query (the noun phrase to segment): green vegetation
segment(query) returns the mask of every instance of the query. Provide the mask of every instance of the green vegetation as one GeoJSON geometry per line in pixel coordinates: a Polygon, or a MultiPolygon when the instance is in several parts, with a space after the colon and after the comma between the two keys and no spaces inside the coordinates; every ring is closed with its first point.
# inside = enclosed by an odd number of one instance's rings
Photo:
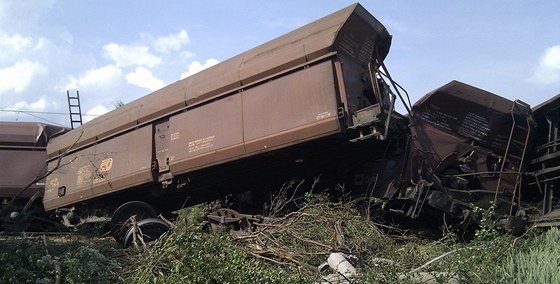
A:
{"type": "Polygon", "coordinates": [[[556,283],[560,277],[560,231],[556,228],[550,230],[543,235],[537,238],[528,241],[525,250],[515,250],[509,254],[505,261],[499,268],[500,282],[507,283],[556,283]]]}
{"type": "MultiPolygon", "coordinates": [[[[110,283],[119,278],[117,272],[121,268],[118,262],[100,252],[96,247],[100,246],[97,242],[87,241],[85,238],[81,241],[71,236],[67,238],[50,239],[37,237],[25,237],[19,240],[0,240],[0,283],[83,283],[87,282],[104,283],[110,283]]],[[[108,242],[98,239],[101,241],[106,244],[108,242]]]]}
{"type": "MultiPolygon", "coordinates": [[[[363,214],[353,202],[342,200],[334,202],[322,194],[307,194],[298,204],[296,210],[282,215],[277,212],[247,231],[237,231],[222,227],[209,231],[210,226],[201,217],[206,207],[202,205],[183,210],[173,229],[153,244],[146,246],[136,246],[123,250],[108,238],[59,237],[35,238],[20,240],[0,240],[0,283],[262,283],[314,283],[328,277],[339,277],[328,265],[319,269],[332,252],[342,252],[350,256],[348,260],[357,268],[353,281],[367,283],[421,283],[431,277],[433,283],[551,283],[560,278],[560,230],[551,229],[542,233],[532,230],[520,238],[502,232],[491,222],[486,222],[474,235],[474,239],[466,243],[462,241],[458,233],[444,228],[445,234],[438,238],[421,237],[416,233],[374,222],[363,214]]],[[[273,204],[268,208],[283,208],[273,204]]]]}

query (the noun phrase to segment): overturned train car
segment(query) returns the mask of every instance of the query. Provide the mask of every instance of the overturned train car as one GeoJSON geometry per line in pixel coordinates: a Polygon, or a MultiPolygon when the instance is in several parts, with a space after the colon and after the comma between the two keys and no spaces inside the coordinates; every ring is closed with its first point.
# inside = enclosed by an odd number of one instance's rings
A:
{"type": "Polygon", "coordinates": [[[1,207],[0,222],[0,230],[19,230],[28,226],[35,217],[42,216],[43,209],[42,202],[47,164],[47,154],[46,149],[48,141],[54,136],[62,134],[68,130],[67,128],[48,124],[28,122],[0,122],[0,203],[1,207]]]}

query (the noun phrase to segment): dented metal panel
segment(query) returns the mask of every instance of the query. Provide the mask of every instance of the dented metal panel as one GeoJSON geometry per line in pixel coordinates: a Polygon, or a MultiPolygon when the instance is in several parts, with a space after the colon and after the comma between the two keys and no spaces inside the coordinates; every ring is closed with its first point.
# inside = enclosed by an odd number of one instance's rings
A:
{"type": "Polygon", "coordinates": [[[479,144],[500,153],[505,152],[512,125],[512,109],[514,102],[482,90],[457,81],[453,81],[427,95],[417,102],[413,108],[413,116],[417,127],[414,129],[421,129],[427,131],[437,130],[451,134],[461,140],[475,141],[479,144]]]}
{"type": "Polygon", "coordinates": [[[46,147],[48,142],[53,137],[65,133],[69,128],[41,123],[29,122],[0,122],[0,146],[46,147]]]}
{"type": "Polygon", "coordinates": [[[413,138],[408,167],[408,179],[416,183],[422,180],[430,182],[433,188],[444,191],[429,197],[427,202],[436,207],[445,205],[440,200],[447,200],[442,196],[450,193],[462,202],[471,202],[487,209],[493,201],[497,210],[513,210],[515,198],[518,194],[521,176],[525,166],[526,142],[531,140],[532,130],[534,126],[530,109],[526,104],[518,101],[511,101],[493,94],[457,81],[453,81],[427,95],[415,104],[412,110],[412,116],[414,125],[411,129],[413,138]]]}

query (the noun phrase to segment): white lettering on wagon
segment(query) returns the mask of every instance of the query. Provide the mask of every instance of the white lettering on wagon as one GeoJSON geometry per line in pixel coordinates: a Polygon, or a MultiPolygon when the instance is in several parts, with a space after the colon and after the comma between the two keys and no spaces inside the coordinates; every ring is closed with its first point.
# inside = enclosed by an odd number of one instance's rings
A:
{"type": "Polygon", "coordinates": [[[319,120],[331,117],[331,113],[327,111],[328,112],[323,112],[319,114],[316,116],[316,120],[319,120]]]}
{"type": "Polygon", "coordinates": [[[195,152],[212,147],[214,146],[213,142],[215,138],[215,134],[214,135],[188,142],[188,152],[191,153],[195,152]]]}

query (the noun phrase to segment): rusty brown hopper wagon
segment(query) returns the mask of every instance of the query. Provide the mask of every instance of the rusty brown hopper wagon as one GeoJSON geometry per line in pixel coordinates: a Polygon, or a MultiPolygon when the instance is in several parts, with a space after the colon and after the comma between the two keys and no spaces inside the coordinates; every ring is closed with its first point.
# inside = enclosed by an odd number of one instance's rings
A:
{"type": "Polygon", "coordinates": [[[415,126],[411,128],[412,141],[406,173],[407,179],[413,182],[402,197],[416,204],[410,215],[416,216],[424,204],[455,216],[469,217],[473,205],[483,208],[488,208],[493,204],[495,211],[506,216],[515,215],[520,206],[522,179],[527,165],[529,146],[534,136],[535,123],[530,106],[518,100],[512,101],[472,86],[457,81],[453,81],[428,94],[414,104],[412,111],[415,126]]]}
{"type": "MultiPolygon", "coordinates": [[[[275,174],[273,169],[263,170],[273,162],[293,168],[287,161],[303,161],[299,157],[313,151],[319,145],[332,148],[352,140],[383,140],[389,132],[390,124],[402,117],[392,112],[394,99],[379,79],[377,71],[389,50],[391,37],[385,28],[359,4],[355,4],[223,62],[213,67],[172,84],[112,111],[52,141],[48,148],[51,170],[60,158],[65,166],[58,169],[47,180],[44,204],[47,210],[63,209],[74,212],[82,204],[100,204],[115,206],[131,200],[140,200],[172,209],[213,194],[225,194],[241,186],[236,182],[275,174]],[[234,176],[236,181],[218,182],[225,175],[234,176]],[[203,190],[196,191],[197,180],[207,185],[203,190]]],[[[321,153],[314,151],[315,157],[328,156],[330,152],[321,153]]]]}
{"type": "MultiPolygon", "coordinates": [[[[8,215],[12,212],[21,210],[26,204],[32,196],[38,194],[39,200],[43,193],[44,185],[44,178],[38,178],[43,173],[45,173],[47,156],[46,149],[49,139],[66,131],[66,128],[48,124],[29,122],[0,122],[0,200],[2,208],[1,223],[6,224],[10,223],[8,215]],[[7,207],[11,205],[11,209],[7,207]]],[[[26,211],[41,210],[43,207],[33,202],[33,206],[26,211]]]]}

